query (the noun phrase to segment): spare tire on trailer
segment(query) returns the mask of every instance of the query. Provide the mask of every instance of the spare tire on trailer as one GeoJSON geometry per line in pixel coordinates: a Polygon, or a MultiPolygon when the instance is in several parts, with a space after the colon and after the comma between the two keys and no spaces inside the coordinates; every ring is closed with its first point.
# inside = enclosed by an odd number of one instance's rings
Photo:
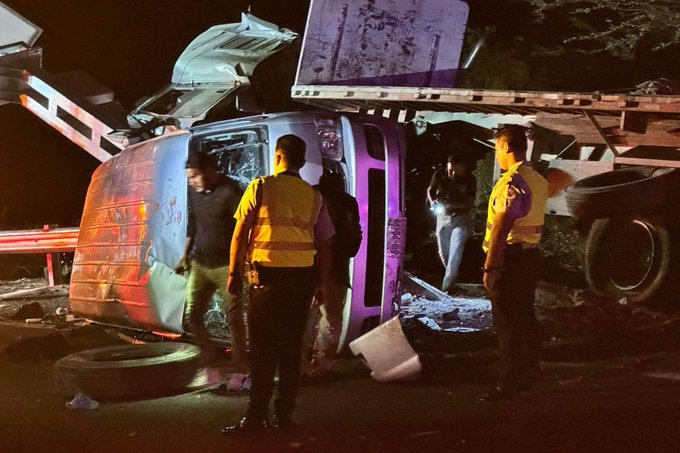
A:
{"type": "Polygon", "coordinates": [[[59,360],[55,366],[57,388],[64,396],[71,397],[78,393],[83,393],[96,400],[119,400],[148,398],[182,393],[186,391],[193,380],[199,367],[201,349],[194,345],[176,342],[164,342],[138,345],[126,345],[93,349],[72,354],[59,360]]]}
{"type": "Polygon", "coordinates": [[[680,170],[673,168],[637,167],[610,171],[581,179],[565,188],[565,198],[569,212],[574,219],[581,224],[590,224],[594,219],[630,215],[641,215],[650,214],[660,211],[666,204],[673,193],[680,188],[680,170]]]}
{"type": "Polygon", "coordinates": [[[626,298],[629,303],[648,303],[663,295],[675,282],[673,276],[678,262],[676,247],[677,236],[669,230],[668,223],[658,218],[641,216],[631,216],[596,220],[589,232],[586,243],[585,276],[591,288],[598,294],[619,299],[626,298]]]}

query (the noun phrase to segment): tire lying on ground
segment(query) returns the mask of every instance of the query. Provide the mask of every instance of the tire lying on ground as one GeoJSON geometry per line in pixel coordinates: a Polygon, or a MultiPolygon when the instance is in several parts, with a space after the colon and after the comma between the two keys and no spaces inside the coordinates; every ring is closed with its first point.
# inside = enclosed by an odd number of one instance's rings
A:
{"type": "Polygon", "coordinates": [[[186,343],[163,342],[138,345],[126,345],[93,349],[72,354],[63,358],[56,363],[55,368],[57,389],[65,396],[71,397],[78,393],[83,393],[96,400],[114,400],[137,399],[178,394],[186,391],[196,374],[200,361],[200,348],[186,343]]]}
{"type": "Polygon", "coordinates": [[[620,299],[625,297],[629,303],[649,303],[657,296],[664,295],[674,282],[677,268],[677,235],[670,230],[667,222],[659,218],[642,216],[631,216],[595,220],[589,232],[586,243],[585,276],[592,290],[599,294],[620,299]]]}
{"type": "Polygon", "coordinates": [[[596,219],[635,214],[648,214],[660,211],[668,201],[671,195],[680,188],[680,170],[671,168],[636,167],[611,171],[584,178],[566,187],[565,192],[565,198],[569,212],[577,222],[588,223],[596,219]]]}

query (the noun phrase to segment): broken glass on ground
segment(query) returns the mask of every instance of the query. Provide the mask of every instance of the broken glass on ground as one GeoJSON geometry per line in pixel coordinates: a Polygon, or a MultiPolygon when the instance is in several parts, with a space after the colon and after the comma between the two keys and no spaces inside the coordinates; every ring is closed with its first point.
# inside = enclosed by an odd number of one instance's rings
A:
{"type": "Polygon", "coordinates": [[[449,296],[423,280],[411,274],[404,273],[403,287],[405,291],[401,299],[401,320],[405,335],[415,350],[419,352],[464,352],[493,346],[495,341],[490,330],[492,321],[490,301],[482,296],[484,292],[480,285],[461,285],[460,295],[449,296]]]}

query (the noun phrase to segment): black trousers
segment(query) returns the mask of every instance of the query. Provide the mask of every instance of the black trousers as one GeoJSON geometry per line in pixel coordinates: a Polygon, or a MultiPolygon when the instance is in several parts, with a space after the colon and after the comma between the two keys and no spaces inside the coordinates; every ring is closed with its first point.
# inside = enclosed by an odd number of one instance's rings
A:
{"type": "Polygon", "coordinates": [[[251,287],[248,312],[248,322],[250,339],[252,384],[247,416],[254,420],[268,418],[269,404],[273,394],[275,375],[278,367],[279,379],[278,393],[275,403],[275,412],[279,417],[286,418],[292,414],[299,389],[303,338],[316,281],[316,273],[314,268],[260,268],[260,287],[251,287]]]}
{"type": "Polygon", "coordinates": [[[504,270],[501,271],[494,290],[490,292],[493,314],[493,324],[499,344],[500,360],[498,385],[511,387],[530,382],[534,371],[538,365],[538,352],[539,348],[538,325],[535,315],[534,302],[536,283],[538,277],[539,253],[537,248],[523,249],[519,244],[506,247],[504,270]]]}

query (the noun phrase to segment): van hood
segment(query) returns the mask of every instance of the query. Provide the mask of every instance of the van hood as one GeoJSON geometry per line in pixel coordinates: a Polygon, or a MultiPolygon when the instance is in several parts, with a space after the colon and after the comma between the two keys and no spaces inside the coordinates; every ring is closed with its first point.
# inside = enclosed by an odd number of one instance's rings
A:
{"type": "MultiPolygon", "coordinates": [[[[0,48],[21,43],[25,44],[29,47],[33,46],[41,34],[42,30],[6,5],[0,2],[0,48]]],[[[0,56],[6,52],[0,50],[0,56]]]]}
{"type": "Polygon", "coordinates": [[[210,28],[194,39],[176,61],[173,71],[171,83],[137,107],[128,118],[131,127],[135,129],[154,120],[160,120],[166,124],[173,122],[180,128],[187,128],[204,119],[210,110],[217,106],[235,102],[251,84],[250,79],[257,64],[285,47],[297,38],[297,34],[287,29],[281,29],[277,26],[256,17],[249,13],[242,13],[240,23],[218,25],[210,28]]]}
{"type": "Polygon", "coordinates": [[[180,56],[175,64],[172,77],[172,84],[178,86],[193,86],[207,83],[240,84],[249,84],[249,79],[258,63],[272,55],[289,44],[297,37],[296,33],[260,19],[248,13],[241,13],[241,23],[219,25],[212,27],[194,39],[180,56]]]}

